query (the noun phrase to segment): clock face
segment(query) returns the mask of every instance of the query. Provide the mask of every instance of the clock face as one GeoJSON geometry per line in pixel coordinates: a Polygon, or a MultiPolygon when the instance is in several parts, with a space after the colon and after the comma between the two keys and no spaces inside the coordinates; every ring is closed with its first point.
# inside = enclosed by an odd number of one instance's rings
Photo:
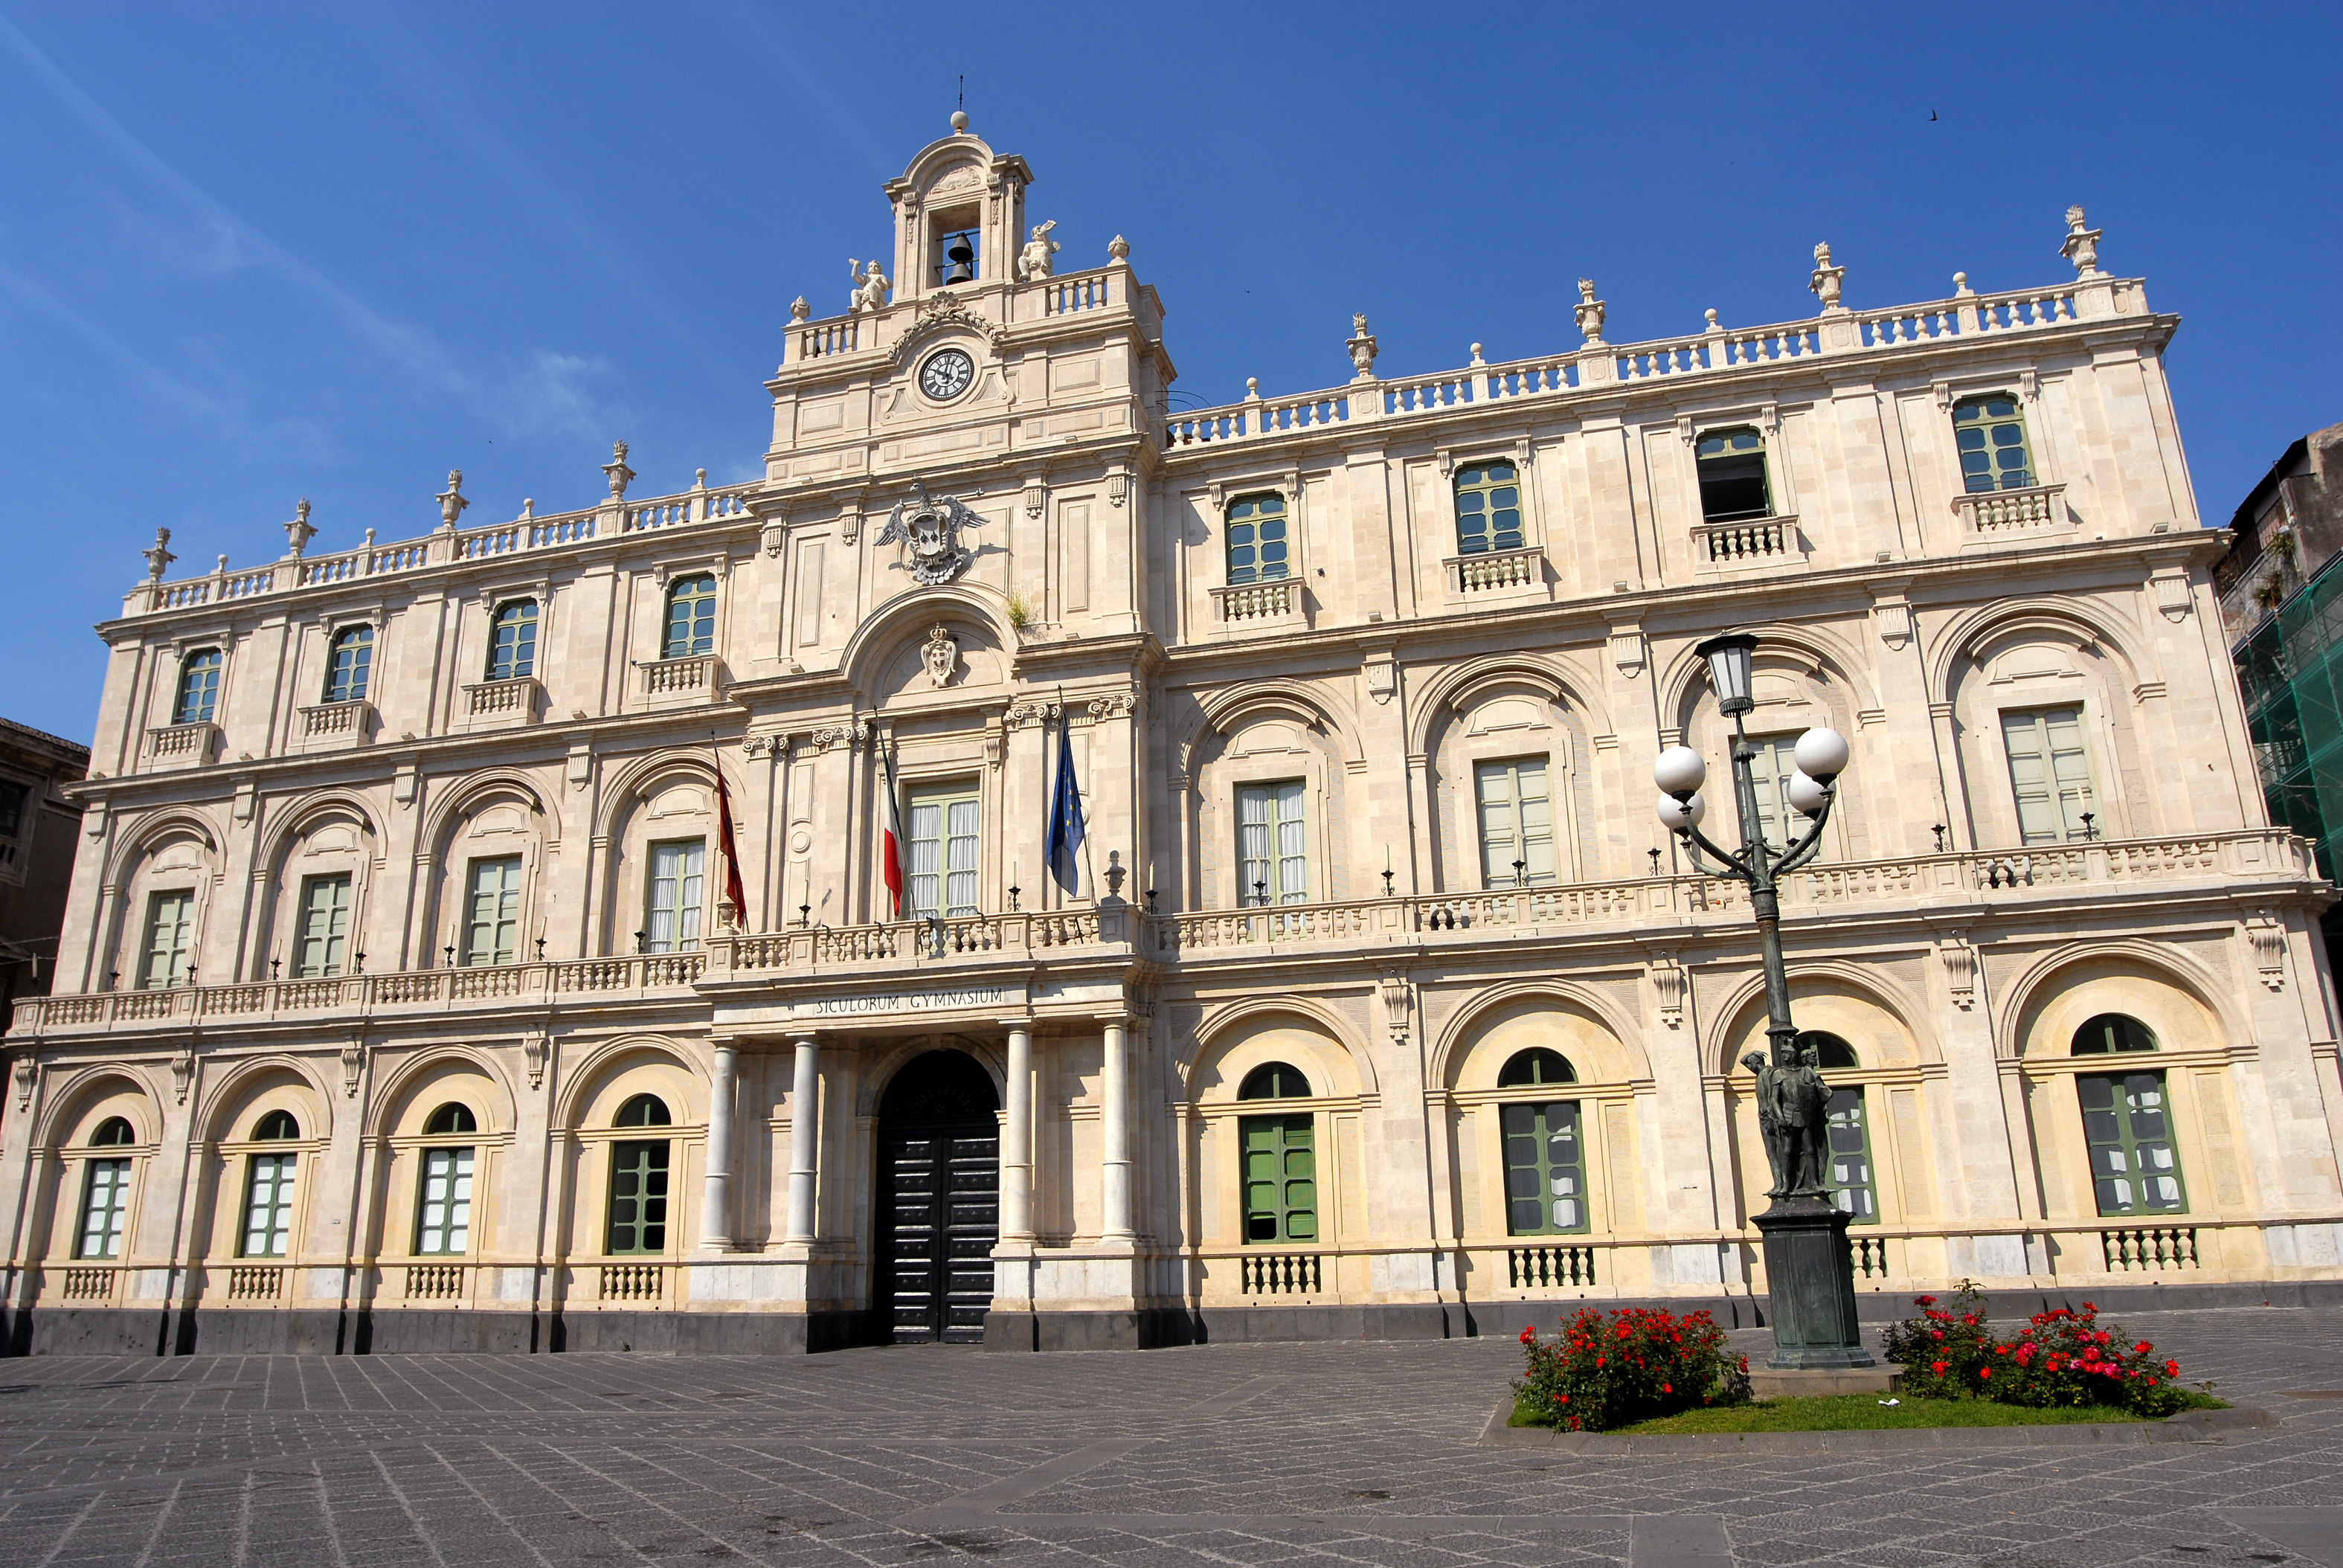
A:
{"type": "Polygon", "coordinates": [[[958,348],[945,348],[930,356],[920,368],[919,381],[921,390],[933,400],[948,401],[959,396],[969,387],[974,378],[975,367],[970,355],[958,348]]]}

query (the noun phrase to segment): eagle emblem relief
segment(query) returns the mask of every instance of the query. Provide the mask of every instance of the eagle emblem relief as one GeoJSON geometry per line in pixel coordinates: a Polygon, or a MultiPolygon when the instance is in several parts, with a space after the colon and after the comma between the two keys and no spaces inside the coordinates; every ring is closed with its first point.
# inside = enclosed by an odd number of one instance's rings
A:
{"type": "Polygon", "coordinates": [[[916,504],[908,498],[897,503],[876,542],[881,547],[900,542],[909,548],[908,568],[916,582],[928,587],[942,586],[957,578],[972,561],[975,551],[961,543],[960,532],[982,526],[984,519],[956,498],[931,499],[922,482],[915,481],[919,493],[916,504]]]}

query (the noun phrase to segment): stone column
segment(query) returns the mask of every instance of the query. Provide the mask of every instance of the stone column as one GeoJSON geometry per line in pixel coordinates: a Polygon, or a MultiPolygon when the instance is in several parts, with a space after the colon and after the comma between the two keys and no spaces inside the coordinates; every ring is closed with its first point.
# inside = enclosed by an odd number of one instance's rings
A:
{"type": "Polygon", "coordinates": [[[730,1220],[730,1184],[733,1159],[735,1102],[737,1096],[738,1050],[731,1043],[717,1043],[713,1049],[713,1069],[708,1123],[699,1250],[719,1251],[729,1250],[732,1240],[730,1220]]]}
{"type": "Polygon", "coordinates": [[[1132,1221],[1130,1145],[1129,1088],[1125,1015],[1118,1013],[1103,1016],[1101,1084],[1102,1111],[1101,1174],[1102,1185],[1101,1239],[1111,1243],[1135,1241],[1132,1221]]]}
{"type": "Polygon", "coordinates": [[[1006,1123],[1001,1152],[1000,1236],[1003,1241],[1032,1242],[1032,1175],[1031,1029],[1031,1020],[1005,1020],[1008,1035],[1006,1100],[1006,1123]]]}
{"type": "Polygon", "coordinates": [[[790,1099],[790,1163],[784,1243],[809,1247],[816,1239],[816,1182],[819,1151],[819,1047],[815,1038],[806,1035],[794,1040],[794,1077],[790,1099]]]}

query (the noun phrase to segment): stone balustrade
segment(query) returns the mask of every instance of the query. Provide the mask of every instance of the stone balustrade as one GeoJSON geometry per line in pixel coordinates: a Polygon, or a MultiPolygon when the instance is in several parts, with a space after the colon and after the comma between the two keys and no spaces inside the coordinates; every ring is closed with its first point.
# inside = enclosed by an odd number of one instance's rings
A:
{"type": "Polygon", "coordinates": [[[714,699],[717,658],[712,655],[693,655],[653,660],[638,661],[637,668],[640,671],[642,694],[649,699],[714,699]]]}
{"type": "MultiPolygon", "coordinates": [[[[1710,920],[1748,920],[1747,889],[1738,881],[1687,875],[1149,915],[1115,898],[1088,908],[715,935],[695,951],[28,998],[15,1003],[15,1035],[44,1038],[144,1025],[377,1016],[588,1000],[598,1003],[679,995],[702,984],[734,984],[878,968],[895,973],[1064,957],[1210,962],[1222,954],[1251,960],[1268,948],[1369,949],[1402,944],[1449,947],[1551,932],[1631,935],[1661,924],[1695,931],[1710,920]]],[[[1923,914],[1939,905],[2009,910],[2115,896],[2132,887],[2167,892],[2188,881],[2224,890],[2257,881],[2312,881],[2318,879],[2308,842],[2282,829],[2249,829],[2187,837],[2072,843],[2018,850],[1964,851],[1810,866],[1785,879],[1781,898],[1785,918],[1866,907],[1923,914]]]]}
{"type": "Polygon", "coordinates": [[[2137,315],[2147,309],[2139,280],[2106,279],[1991,295],[1966,293],[1946,300],[1865,312],[1838,312],[1795,322],[1745,328],[1713,327],[1704,333],[1626,345],[1589,344],[1580,350],[1437,374],[1385,378],[1279,399],[1259,399],[1183,413],[1165,428],[1165,447],[1173,449],[1307,432],[1312,421],[1272,422],[1270,410],[1329,407],[1333,419],[1420,417],[1508,399],[1605,392],[1618,386],[1776,368],[1785,363],[1821,356],[1934,349],[1946,344],[2070,326],[2097,315],[2137,315]]]}
{"type": "Polygon", "coordinates": [[[1544,588],[1544,558],[1542,548],[1534,547],[1447,558],[1443,564],[1450,597],[1465,603],[1521,598],[1544,588]]]}
{"type": "Polygon", "coordinates": [[[1795,515],[1693,524],[1690,531],[1694,568],[1704,571],[1722,571],[1751,567],[1776,568],[1805,558],[1795,515]]]}
{"type": "Polygon", "coordinates": [[[377,545],[369,530],[367,542],[357,549],[317,556],[290,557],[271,566],[230,574],[223,558],[219,568],[205,578],[142,584],[126,601],[126,614],[151,614],[344,583],[358,578],[409,573],[431,568],[477,563],[543,549],[580,545],[598,538],[686,525],[735,521],[746,518],[755,483],[711,488],[702,481],[681,494],[541,518],[529,514],[505,523],[437,534],[415,540],[377,545]]]}
{"type": "Polygon", "coordinates": [[[1283,579],[1213,588],[1208,590],[1212,608],[1212,619],[1214,628],[1223,632],[1306,626],[1303,587],[1298,578],[1283,579]]]}
{"type": "Polygon", "coordinates": [[[1965,542],[1997,543],[2012,535],[2066,528],[2070,520],[2064,498],[2065,485],[2054,484],[2026,488],[1957,495],[1952,503],[1965,542]]]}

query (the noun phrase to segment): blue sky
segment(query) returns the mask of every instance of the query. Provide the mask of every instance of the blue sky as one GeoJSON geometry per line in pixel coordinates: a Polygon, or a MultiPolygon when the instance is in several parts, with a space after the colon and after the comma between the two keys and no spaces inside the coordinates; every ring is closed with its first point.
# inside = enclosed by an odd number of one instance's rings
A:
{"type": "Polygon", "coordinates": [[[1856,307],[1943,297],[1957,268],[1981,291],[2059,281],[2063,208],[2085,202],[2110,271],[2147,277],[2151,304],[2186,317],[2168,360],[2202,511],[2217,522],[2295,435],[2342,418],[2338,250],[2338,8],[1307,6],[405,5],[0,5],[0,437],[16,587],[0,639],[14,681],[0,713],[76,739],[92,732],[103,660],[89,624],[115,613],[158,525],[188,569],[274,559],[297,498],[311,499],[320,550],[427,532],[447,469],[463,467],[474,521],[591,504],[613,438],[628,439],[641,494],[753,476],[770,426],[763,390],[793,297],[838,307],[849,257],[883,250],[890,219],[878,186],[946,126],[961,75],[975,130],[1036,169],[1030,215],[1058,219],[1061,268],[1098,264],[1117,231],[1163,299],[1183,403],[1338,384],[1351,311],[1369,313],[1393,375],[1541,353],[1572,342],[1575,278],[1598,281],[1615,342],[1696,330],[1709,307],[1730,327],[1805,316],[1811,246],[1830,240],[1856,307]]]}

